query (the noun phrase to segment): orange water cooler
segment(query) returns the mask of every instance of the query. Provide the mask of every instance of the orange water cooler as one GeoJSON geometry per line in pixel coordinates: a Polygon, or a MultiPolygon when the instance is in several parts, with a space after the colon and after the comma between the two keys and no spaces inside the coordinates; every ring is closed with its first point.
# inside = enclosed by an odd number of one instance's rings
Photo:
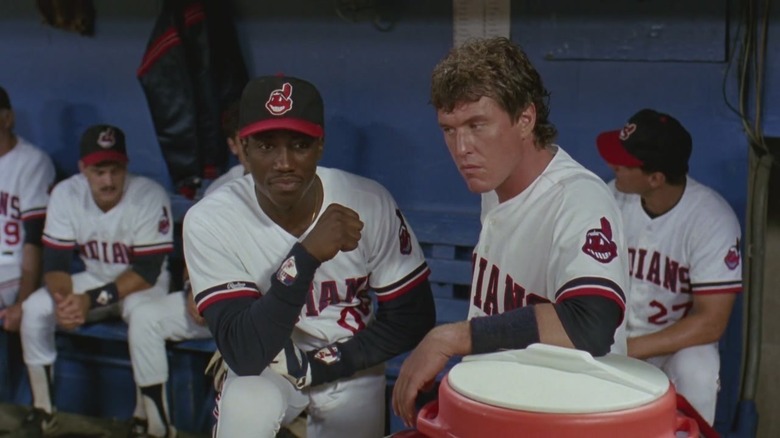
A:
{"type": "Polygon", "coordinates": [[[453,368],[441,383],[437,400],[424,405],[418,416],[416,436],[434,438],[547,437],[562,438],[607,437],[659,438],[698,436],[698,428],[694,420],[678,413],[674,388],[664,373],[655,367],[642,361],[612,354],[596,359],[584,352],[534,343],[528,349],[469,356],[453,368]]]}

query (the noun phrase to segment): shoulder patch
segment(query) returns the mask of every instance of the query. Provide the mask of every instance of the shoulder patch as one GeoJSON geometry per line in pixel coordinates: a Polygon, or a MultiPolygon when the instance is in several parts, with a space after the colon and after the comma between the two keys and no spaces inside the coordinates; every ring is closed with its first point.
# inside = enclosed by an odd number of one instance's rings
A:
{"type": "Polygon", "coordinates": [[[169,214],[167,209],[164,205],[162,208],[162,213],[159,220],[158,226],[158,230],[160,234],[167,234],[170,229],[170,219],[169,214]]]}
{"type": "Polygon", "coordinates": [[[411,236],[409,232],[403,216],[399,208],[395,210],[395,211],[401,223],[399,230],[399,240],[400,252],[405,255],[410,254],[412,249],[411,236]]]}
{"type": "Polygon", "coordinates": [[[601,228],[596,228],[588,230],[585,237],[585,242],[582,247],[582,251],[593,258],[597,261],[605,264],[611,262],[617,255],[617,246],[612,239],[612,232],[611,225],[605,217],[601,217],[600,222],[601,228]]]}
{"type": "Polygon", "coordinates": [[[729,269],[732,270],[736,269],[740,265],[739,239],[737,239],[735,245],[730,247],[727,252],[726,256],[724,258],[724,262],[729,269]]]}

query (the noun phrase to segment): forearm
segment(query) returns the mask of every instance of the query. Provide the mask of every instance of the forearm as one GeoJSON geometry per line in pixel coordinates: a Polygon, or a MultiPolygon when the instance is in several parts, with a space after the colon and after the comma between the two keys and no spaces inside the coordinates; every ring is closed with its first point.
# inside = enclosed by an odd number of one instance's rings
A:
{"type": "Polygon", "coordinates": [[[538,304],[533,306],[537,322],[540,342],[546,344],[569,348],[576,348],[574,344],[565,329],[553,305],[551,304],[538,304]]]}
{"type": "Polygon", "coordinates": [[[679,320],[673,324],[657,332],[628,339],[628,355],[635,358],[644,359],[651,357],[675,353],[680,350],[691,346],[707,344],[718,341],[723,333],[712,326],[700,315],[690,315],[679,320]]]}
{"type": "Polygon", "coordinates": [[[118,294],[120,299],[124,298],[130,294],[151,288],[153,285],[149,283],[141,276],[131,269],[128,269],[122,273],[116,278],[115,283],[117,287],[118,294]]]}
{"type": "Polygon", "coordinates": [[[279,352],[288,340],[303,307],[315,272],[321,263],[307,252],[302,245],[296,244],[290,254],[296,256],[297,275],[291,284],[284,284],[278,280],[276,274],[272,275],[271,286],[265,295],[257,298],[241,297],[224,299],[209,304],[202,312],[214,337],[222,356],[233,371],[239,375],[256,375],[262,372],[279,352]]]}
{"type": "Polygon", "coordinates": [[[379,303],[376,318],[368,327],[346,341],[335,345],[341,354],[338,362],[325,364],[316,360],[315,352],[308,352],[312,369],[313,384],[325,383],[350,376],[356,372],[384,362],[415,347],[434,326],[436,319],[435,307],[429,281],[425,280],[408,292],[389,301],[379,303]]]}
{"type": "Polygon", "coordinates": [[[50,294],[57,294],[63,297],[63,298],[69,295],[73,292],[73,287],[71,275],[69,273],[61,271],[52,271],[44,274],[44,282],[50,294]]]}
{"type": "Polygon", "coordinates": [[[424,342],[439,346],[437,350],[448,357],[457,356],[463,356],[473,353],[473,347],[470,321],[461,321],[458,322],[440,325],[431,330],[425,338],[424,342]]]}
{"type": "Polygon", "coordinates": [[[16,302],[21,303],[33,292],[41,285],[41,275],[42,267],[41,263],[42,255],[42,250],[39,246],[32,244],[25,244],[23,247],[23,255],[22,260],[20,286],[16,302]]]}

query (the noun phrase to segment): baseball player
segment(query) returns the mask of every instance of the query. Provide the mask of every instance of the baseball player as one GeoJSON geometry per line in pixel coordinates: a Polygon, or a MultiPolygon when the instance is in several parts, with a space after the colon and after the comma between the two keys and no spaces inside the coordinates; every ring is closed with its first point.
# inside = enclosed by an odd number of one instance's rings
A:
{"type": "Polygon", "coordinates": [[[595,355],[624,350],[623,320],[628,267],[621,219],[607,186],[552,142],[557,131],[548,119],[547,93],[539,75],[522,50],[506,38],[478,39],[454,49],[433,70],[431,99],[447,146],[470,191],[484,194],[484,215],[479,240],[474,250],[469,320],[440,326],[432,330],[404,362],[393,391],[393,409],[409,426],[415,422],[414,402],[418,392],[429,386],[451,356],[491,352],[501,349],[521,349],[538,342],[583,350],[595,355]]]}
{"type": "MultiPolygon", "coordinates": [[[[186,267],[183,271],[184,277],[184,290],[171,293],[163,297],[144,303],[138,307],[137,314],[131,321],[128,332],[128,340],[133,372],[138,389],[136,406],[131,423],[129,437],[155,437],[174,436],[175,430],[171,424],[167,396],[167,383],[169,374],[166,341],[181,341],[191,339],[211,338],[211,334],[202,316],[197,312],[186,267]]],[[[243,153],[238,135],[238,103],[230,107],[223,119],[223,129],[230,151],[238,156],[239,163],[207,187],[205,197],[221,186],[245,174],[243,153]]]]}
{"type": "Polygon", "coordinates": [[[435,323],[435,312],[428,278],[429,270],[413,232],[390,194],[376,182],[346,172],[317,166],[323,150],[324,120],[323,101],[317,89],[307,81],[295,77],[269,76],[252,79],[243,92],[240,111],[240,135],[250,173],[211,194],[189,209],[184,222],[184,251],[199,310],[205,317],[228,368],[218,401],[218,420],[215,432],[218,437],[270,437],[305,409],[308,413],[307,436],[311,438],[334,437],[376,437],[384,435],[384,361],[413,347],[435,323]],[[375,292],[377,307],[372,306],[371,289],[375,292]]]}
{"type": "Polygon", "coordinates": [[[40,285],[41,269],[41,239],[48,200],[48,192],[54,182],[55,169],[49,156],[13,132],[15,118],[8,95],[4,89],[0,86],[0,316],[5,330],[15,332],[19,330],[22,312],[22,303],[40,285]]]}
{"type": "Polygon", "coordinates": [[[33,397],[33,409],[25,421],[24,428],[38,429],[47,435],[57,428],[50,388],[53,380],[53,364],[56,358],[54,333],[56,324],[65,329],[73,329],[89,321],[119,315],[127,322],[138,316],[134,310],[145,301],[168,293],[169,281],[166,257],[173,248],[169,198],[161,186],[149,179],[128,173],[124,133],[118,128],[107,125],[94,125],[81,135],[79,173],[58,184],[52,192],[43,236],[44,250],[43,258],[45,287],[37,290],[24,302],[21,335],[24,362],[27,366],[33,397]],[[78,250],[85,267],[83,272],[71,274],[71,262],[74,249],[78,250]]]}
{"type": "Polygon", "coordinates": [[[677,389],[711,425],[714,421],[720,364],[718,341],[726,328],[736,294],[741,291],[740,225],[734,213],[726,201],[715,192],[686,175],[693,142],[687,130],[672,116],[645,108],[635,114],[622,129],[600,134],[597,139],[598,151],[615,173],[615,180],[611,182],[623,219],[628,247],[631,301],[628,311],[628,355],[645,360],[664,370],[677,389]]]}

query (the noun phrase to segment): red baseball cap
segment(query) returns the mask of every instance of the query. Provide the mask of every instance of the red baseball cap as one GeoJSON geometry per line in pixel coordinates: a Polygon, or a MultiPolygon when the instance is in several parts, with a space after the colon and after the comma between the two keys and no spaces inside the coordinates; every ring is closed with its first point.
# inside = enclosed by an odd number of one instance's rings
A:
{"type": "Polygon", "coordinates": [[[104,162],[112,162],[127,163],[129,160],[126,153],[125,140],[125,136],[122,130],[116,127],[109,125],[95,125],[88,128],[82,136],[80,147],[80,159],[85,166],[89,166],[104,162]]]}
{"type": "Polygon", "coordinates": [[[665,171],[671,173],[686,173],[688,169],[688,162],[692,149],[692,142],[690,134],[679,122],[671,116],[651,109],[643,109],[631,117],[622,129],[604,132],[598,135],[596,142],[598,150],[603,159],[609,164],[630,167],[643,167],[658,171],[665,171]]]}
{"type": "Polygon", "coordinates": [[[287,130],[299,132],[312,137],[321,137],[324,132],[324,105],[322,97],[316,87],[309,82],[299,78],[283,76],[263,76],[251,80],[243,90],[240,105],[239,115],[240,137],[245,137],[262,132],[274,130],[287,130]]]}

